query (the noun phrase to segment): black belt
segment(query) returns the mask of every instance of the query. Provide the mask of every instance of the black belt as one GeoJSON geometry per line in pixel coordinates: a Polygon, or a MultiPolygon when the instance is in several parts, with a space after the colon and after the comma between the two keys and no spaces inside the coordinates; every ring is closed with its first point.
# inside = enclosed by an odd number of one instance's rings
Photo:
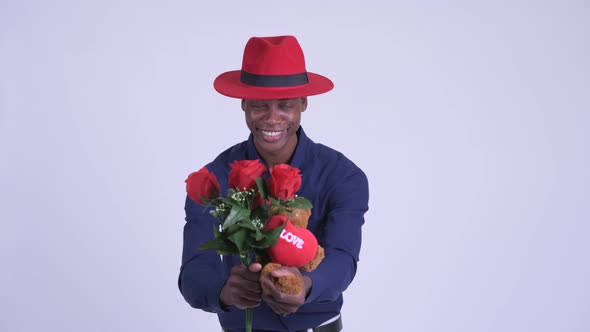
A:
{"type": "MultiPolygon", "coordinates": [[[[339,318],[334,321],[330,323],[311,329],[314,332],[339,332],[341,331],[343,326],[341,316],[339,318]]],[[[303,330],[301,331],[297,331],[300,332],[306,332],[309,330],[303,330]]]]}
{"type": "MultiPolygon", "coordinates": [[[[310,329],[314,332],[339,332],[341,331],[343,326],[342,324],[341,315],[340,317],[334,321],[324,325],[310,329]]],[[[298,332],[307,332],[310,330],[308,329],[306,330],[296,331],[298,332]]],[[[223,331],[228,332],[230,332],[230,330],[223,329],[223,331]]]]}

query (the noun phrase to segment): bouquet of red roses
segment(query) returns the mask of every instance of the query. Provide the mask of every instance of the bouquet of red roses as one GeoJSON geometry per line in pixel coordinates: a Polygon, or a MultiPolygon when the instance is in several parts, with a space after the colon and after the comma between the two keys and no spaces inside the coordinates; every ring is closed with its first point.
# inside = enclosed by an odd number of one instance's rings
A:
{"type": "MultiPolygon", "coordinates": [[[[228,176],[228,188],[226,196],[220,195],[220,186],[216,176],[205,167],[196,172],[191,173],[186,180],[186,190],[188,195],[193,201],[211,208],[209,213],[216,218],[219,224],[213,228],[214,238],[203,244],[198,248],[215,250],[221,255],[235,255],[239,257],[242,263],[247,266],[251,264],[254,257],[264,255],[266,251],[276,245],[287,223],[267,225],[268,220],[274,216],[295,209],[309,210],[313,205],[306,199],[295,195],[301,185],[301,179],[300,170],[287,164],[276,165],[269,170],[270,176],[266,181],[263,176],[267,168],[257,160],[239,160],[233,162],[228,176]]],[[[247,331],[251,331],[252,325],[251,309],[246,309],[247,331]]]]}

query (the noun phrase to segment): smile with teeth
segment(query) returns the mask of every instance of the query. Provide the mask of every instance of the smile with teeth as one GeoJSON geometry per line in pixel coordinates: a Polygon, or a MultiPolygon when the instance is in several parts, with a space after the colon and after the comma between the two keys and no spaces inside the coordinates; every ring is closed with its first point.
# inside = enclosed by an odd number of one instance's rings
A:
{"type": "Polygon", "coordinates": [[[260,130],[261,133],[265,136],[274,137],[278,136],[285,131],[272,131],[260,130]]]}

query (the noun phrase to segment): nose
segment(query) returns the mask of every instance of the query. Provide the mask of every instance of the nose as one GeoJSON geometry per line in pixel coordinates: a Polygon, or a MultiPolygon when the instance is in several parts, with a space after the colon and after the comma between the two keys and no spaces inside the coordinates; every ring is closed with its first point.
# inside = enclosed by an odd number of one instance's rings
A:
{"type": "Polygon", "coordinates": [[[268,124],[273,125],[281,123],[282,119],[281,109],[277,106],[279,105],[270,104],[272,105],[269,105],[268,111],[266,115],[265,122],[268,124]]]}

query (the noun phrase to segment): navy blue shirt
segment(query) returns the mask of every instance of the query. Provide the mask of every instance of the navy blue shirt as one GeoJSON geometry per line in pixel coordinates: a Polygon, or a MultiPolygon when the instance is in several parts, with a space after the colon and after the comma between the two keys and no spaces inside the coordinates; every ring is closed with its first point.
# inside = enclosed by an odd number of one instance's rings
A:
{"type": "MultiPolygon", "coordinates": [[[[317,238],[319,243],[325,250],[325,258],[313,272],[303,272],[312,279],[312,287],[306,301],[297,312],[284,317],[275,313],[263,302],[253,310],[253,328],[257,330],[280,331],[304,330],[315,327],[340,313],[343,302],[343,293],[355,276],[361,245],[361,228],[364,223],[364,215],[368,208],[368,180],[363,171],[341,153],[309,139],[300,126],[298,143],[290,165],[299,168],[302,175],[302,185],[297,194],[310,200],[313,205],[308,228],[317,238]]],[[[232,266],[241,263],[237,257],[224,256],[222,260],[214,250],[198,250],[199,245],[213,238],[212,226],[218,222],[205,211],[204,207],[187,198],[185,203],[186,221],[184,228],[184,239],[182,263],[179,279],[179,288],[186,301],[193,307],[216,313],[223,328],[233,331],[245,331],[245,311],[234,307],[223,308],[219,300],[219,294],[227,279],[232,266]]],[[[255,149],[252,134],[249,139],[230,148],[220,155],[206,167],[218,177],[222,194],[227,191],[230,165],[234,160],[259,159],[263,162],[255,149]]]]}

